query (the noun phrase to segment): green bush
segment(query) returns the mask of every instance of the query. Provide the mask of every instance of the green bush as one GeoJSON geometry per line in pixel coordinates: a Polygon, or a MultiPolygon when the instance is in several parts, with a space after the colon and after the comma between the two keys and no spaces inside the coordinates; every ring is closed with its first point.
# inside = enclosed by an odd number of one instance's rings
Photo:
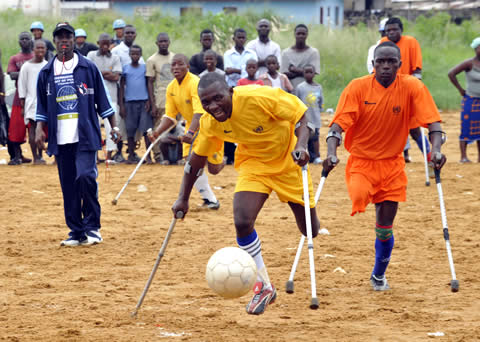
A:
{"type": "MultiPolygon", "coordinates": [[[[268,18],[274,23],[271,38],[280,44],[282,50],[294,44],[293,24],[286,24],[284,20],[269,12],[258,14],[251,12],[241,15],[209,13],[203,16],[188,15],[183,17],[175,17],[156,11],[148,18],[137,16],[125,19],[137,27],[137,42],[143,49],[145,59],[156,51],[155,40],[157,33],[168,32],[172,41],[170,50],[191,56],[200,50],[199,34],[203,28],[210,28],[216,35],[215,49],[222,54],[233,45],[232,34],[237,27],[246,29],[249,40],[256,37],[255,23],[262,17],[268,18]]],[[[424,80],[440,109],[458,109],[460,105],[460,97],[457,91],[448,80],[447,73],[453,66],[474,55],[469,45],[480,31],[480,20],[476,17],[456,26],[447,13],[439,13],[435,15],[418,17],[415,23],[409,22],[402,18],[404,25],[404,33],[416,37],[422,47],[424,80]]],[[[351,80],[366,74],[366,57],[368,48],[380,38],[376,28],[368,28],[365,24],[361,23],[353,27],[346,27],[341,30],[332,30],[320,25],[310,25],[308,43],[319,50],[321,58],[321,71],[316,80],[324,87],[326,108],[335,107],[341,92],[351,80]]],[[[0,48],[2,52],[2,63],[5,71],[9,57],[17,53],[19,49],[17,39],[19,33],[28,30],[32,21],[41,20],[45,26],[47,39],[52,39],[51,33],[55,25],[60,19],[51,17],[37,18],[25,16],[19,11],[8,10],[0,13],[0,29],[4,37],[10,37],[0,41],[0,48]]],[[[105,32],[113,34],[111,23],[120,16],[112,12],[88,12],[77,17],[71,22],[74,27],[85,29],[88,35],[87,40],[95,43],[99,34],[105,32]]],[[[464,75],[460,75],[459,79],[464,83],[464,75]]]]}

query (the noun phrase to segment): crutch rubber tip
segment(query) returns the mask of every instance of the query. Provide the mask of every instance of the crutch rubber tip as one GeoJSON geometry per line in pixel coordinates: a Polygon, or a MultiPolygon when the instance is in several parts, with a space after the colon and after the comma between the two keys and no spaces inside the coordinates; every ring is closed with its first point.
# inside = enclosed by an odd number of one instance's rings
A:
{"type": "Polygon", "coordinates": [[[137,311],[133,311],[135,312],[132,312],[130,316],[133,318],[136,318],[137,315],[137,311]]]}
{"type": "Polygon", "coordinates": [[[317,298],[312,298],[311,300],[310,309],[315,310],[319,308],[319,303],[317,298]]]}
{"type": "Polygon", "coordinates": [[[428,186],[430,186],[430,182],[428,181],[426,181],[425,185],[428,186]]]}
{"type": "Polygon", "coordinates": [[[289,281],[286,282],[286,292],[290,294],[293,293],[294,293],[294,282],[289,280],[289,281]]]}
{"type": "Polygon", "coordinates": [[[113,199],[112,202],[113,205],[116,205],[117,204],[117,200],[115,199],[113,199]]]}
{"type": "Polygon", "coordinates": [[[457,280],[452,280],[451,283],[451,288],[452,292],[458,292],[459,290],[459,281],[457,280]]]}

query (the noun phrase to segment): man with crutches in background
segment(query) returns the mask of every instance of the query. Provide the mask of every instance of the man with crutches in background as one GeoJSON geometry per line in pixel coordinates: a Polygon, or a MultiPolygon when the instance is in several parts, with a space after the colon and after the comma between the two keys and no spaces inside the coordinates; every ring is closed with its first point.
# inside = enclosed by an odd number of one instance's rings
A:
{"type": "Polygon", "coordinates": [[[327,136],[327,157],[322,165],[328,172],[338,164],[337,149],[342,140],[342,132],[346,131],[345,140],[345,147],[350,154],[346,167],[346,183],[352,203],[352,215],[363,212],[369,203],[374,203],[376,208],[376,220],[375,265],[370,278],[371,285],[376,292],[390,289],[385,274],[394,244],[392,225],[397,212],[398,203],[406,200],[407,177],[405,171],[405,162],[402,154],[410,129],[421,126],[428,127],[430,140],[432,144],[432,161],[436,170],[440,170],[447,159],[441,152],[442,139],[441,118],[432,97],[424,84],[415,77],[397,72],[401,66],[400,49],[392,42],[383,42],[374,51],[374,61],[375,73],[352,81],[345,89],[341,96],[327,136]]]}
{"type": "Polygon", "coordinates": [[[282,202],[287,202],[293,212],[299,229],[305,236],[308,227],[313,237],[318,234],[319,224],[313,200],[313,187],[309,176],[305,183],[309,197],[311,225],[306,225],[306,215],[303,198],[304,190],[301,167],[307,164],[309,159],[307,148],[309,133],[305,114],[307,107],[296,97],[278,88],[264,87],[253,85],[231,88],[227,84],[224,77],[216,73],[209,73],[201,78],[198,87],[198,92],[203,108],[210,115],[203,115],[200,121],[200,131],[191,156],[186,166],[179,196],[172,208],[175,216],[178,212],[188,213],[188,202],[194,182],[202,172],[208,155],[221,150],[224,141],[238,143],[235,158],[235,167],[239,174],[236,185],[233,203],[234,220],[238,246],[252,256],[258,268],[258,278],[254,288],[255,295],[246,307],[247,314],[262,314],[268,305],[276,299],[276,289],[271,283],[262,257],[260,240],[254,227],[257,216],[271,192],[275,191],[282,202]]]}
{"type": "MultiPolygon", "coordinates": [[[[169,130],[177,123],[176,117],[179,113],[186,121],[185,132],[181,139],[183,143],[183,157],[187,157],[191,151],[191,145],[195,146],[194,140],[198,133],[199,123],[200,118],[204,112],[198,96],[197,89],[199,77],[189,72],[189,65],[188,58],[181,54],[175,54],[171,61],[171,70],[175,79],[171,81],[167,87],[166,94],[166,99],[165,114],[157,128],[153,132],[150,137],[153,143],[164,131],[169,130]]],[[[212,190],[209,184],[207,174],[203,172],[195,183],[195,187],[199,192],[204,202],[202,207],[214,210],[219,209],[220,204],[212,190]]],[[[212,174],[217,174],[224,168],[223,155],[223,149],[212,152],[208,157],[208,171],[212,174]]]]}
{"type": "MultiPolygon", "coordinates": [[[[392,16],[385,24],[385,35],[380,41],[380,43],[390,41],[394,43],[399,47],[401,54],[402,62],[398,72],[404,74],[411,75],[422,81],[422,57],[420,45],[414,37],[407,35],[403,35],[403,26],[402,21],[398,18],[392,16]]],[[[430,169],[429,173],[432,178],[434,177],[431,162],[430,146],[427,139],[423,134],[423,129],[419,127],[412,127],[410,130],[410,135],[415,141],[419,148],[427,157],[430,169]]],[[[410,162],[411,160],[409,153],[410,144],[407,139],[407,143],[404,149],[404,157],[406,162],[410,162]]],[[[426,185],[429,185],[429,181],[427,176],[426,185]]]]}

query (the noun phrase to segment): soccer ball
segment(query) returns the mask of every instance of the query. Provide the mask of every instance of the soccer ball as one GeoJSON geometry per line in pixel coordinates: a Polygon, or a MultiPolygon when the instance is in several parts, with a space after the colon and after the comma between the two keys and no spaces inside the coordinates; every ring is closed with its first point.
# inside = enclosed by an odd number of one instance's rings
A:
{"type": "Polygon", "coordinates": [[[226,247],[219,250],[212,255],[209,260],[206,269],[206,277],[209,287],[218,294],[226,298],[237,298],[243,296],[252,289],[257,277],[257,267],[252,257],[245,251],[236,247],[226,247]]]}

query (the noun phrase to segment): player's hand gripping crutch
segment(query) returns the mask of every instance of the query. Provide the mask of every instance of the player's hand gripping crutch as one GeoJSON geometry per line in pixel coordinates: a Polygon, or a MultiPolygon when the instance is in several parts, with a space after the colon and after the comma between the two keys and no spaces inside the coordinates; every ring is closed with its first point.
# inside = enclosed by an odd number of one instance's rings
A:
{"type": "Polygon", "coordinates": [[[130,181],[131,181],[142,164],[153,148],[170,130],[173,126],[164,131],[163,133],[156,138],[154,142],[151,143],[133,171],[122,188],[116,196],[112,201],[112,204],[115,205],[117,204],[118,200],[128,185],[130,181]]]}
{"type": "Polygon", "coordinates": [[[424,130],[423,127],[420,127],[422,143],[422,152],[424,160],[425,174],[426,180],[425,184],[426,186],[430,186],[429,174],[427,156],[426,147],[424,130]]]}
{"type": "MultiPolygon", "coordinates": [[[[452,278],[451,283],[451,292],[458,292],[459,288],[459,282],[456,278],[455,266],[454,265],[449,236],[448,226],[447,222],[446,211],[444,202],[442,186],[441,185],[440,170],[434,169],[435,174],[435,178],[439,197],[441,216],[443,228],[443,233],[446,245],[448,259],[452,278]]],[[[442,156],[435,156],[435,160],[439,160],[442,156]]],[[[440,152],[435,152],[436,155],[440,152]]]]}
{"type": "Polygon", "coordinates": [[[163,242],[155,263],[147,282],[143,291],[134,310],[130,316],[135,317],[142,304],[152,282],[161,260],[163,256],[176,223],[177,219],[181,219],[184,217],[184,213],[182,211],[178,211],[175,216],[172,220],[169,228],[163,242]]]}
{"type": "MultiPolygon", "coordinates": [[[[286,293],[294,293],[294,277],[302,251],[304,244],[305,240],[305,236],[302,234],[297,250],[290,274],[289,278],[286,284],[286,293]]],[[[322,171],[321,179],[317,190],[315,196],[315,205],[317,205],[320,196],[323,189],[324,184],[328,175],[331,170],[326,171],[325,167],[322,171]]],[[[337,158],[332,156],[332,163],[337,163],[337,158]]]]}

